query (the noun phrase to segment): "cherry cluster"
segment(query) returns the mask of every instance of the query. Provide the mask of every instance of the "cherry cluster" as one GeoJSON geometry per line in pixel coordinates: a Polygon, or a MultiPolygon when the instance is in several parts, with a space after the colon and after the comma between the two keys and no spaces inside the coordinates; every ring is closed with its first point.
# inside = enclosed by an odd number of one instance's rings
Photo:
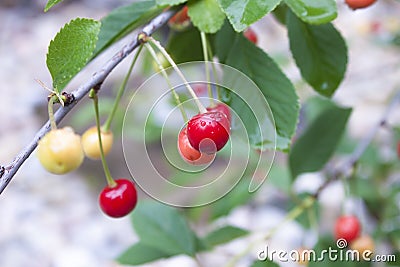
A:
{"type": "MultiPolygon", "coordinates": [[[[53,107],[54,103],[64,103],[61,95],[53,90],[48,99],[48,111],[51,130],[47,133],[38,141],[37,156],[40,162],[45,169],[51,173],[56,174],[64,174],[76,170],[83,162],[85,156],[93,160],[101,159],[108,185],[102,190],[99,196],[99,205],[102,211],[111,217],[118,218],[126,215],[132,211],[136,205],[137,201],[137,192],[135,186],[131,180],[125,179],[120,179],[114,180],[111,176],[106,162],[105,157],[111,150],[113,143],[113,133],[109,128],[113,117],[114,111],[110,114],[109,118],[103,127],[100,125],[97,93],[93,88],[88,96],[93,99],[96,118],[96,125],[85,131],[82,137],[74,132],[71,127],[57,128],[54,116],[53,107]]],[[[115,106],[117,105],[119,100],[117,100],[115,106]]]]}

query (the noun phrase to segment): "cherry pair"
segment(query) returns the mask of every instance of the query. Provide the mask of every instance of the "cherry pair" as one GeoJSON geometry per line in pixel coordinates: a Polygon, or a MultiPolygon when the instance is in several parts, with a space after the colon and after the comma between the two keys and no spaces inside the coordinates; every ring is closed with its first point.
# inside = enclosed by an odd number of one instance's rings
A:
{"type": "Polygon", "coordinates": [[[207,112],[198,114],[189,120],[186,127],[183,128],[179,134],[178,139],[178,149],[182,158],[187,162],[194,165],[201,165],[210,163],[215,158],[215,153],[223,148],[229,139],[231,114],[228,106],[222,103],[207,108],[207,112]]]}

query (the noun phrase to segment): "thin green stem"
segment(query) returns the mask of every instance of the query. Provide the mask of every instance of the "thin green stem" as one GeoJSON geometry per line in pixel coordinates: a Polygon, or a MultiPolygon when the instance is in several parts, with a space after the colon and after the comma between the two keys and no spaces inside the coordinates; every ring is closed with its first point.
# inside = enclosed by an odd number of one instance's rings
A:
{"type": "Polygon", "coordinates": [[[112,177],[108,166],[105,158],[102,141],[101,134],[100,118],[99,117],[98,97],[95,91],[92,88],[89,94],[90,98],[92,98],[94,105],[96,124],[98,137],[100,150],[101,160],[104,171],[106,177],[107,183],[109,187],[115,187],[117,184],[113,178],[112,177]]]}
{"type": "MultiPolygon", "coordinates": [[[[207,45],[208,55],[212,62],[213,57],[213,53],[212,48],[210,44],[208,38],[207,41],[207,45]]],[[[212,64],[212,70],[214,77],[215,83],[218,84],[219,84],[219,81],[216,69],[215,64],[212,64]]],[[[220,87],[216,85],[217,99],[221,101],[220,87]]]]}
{"type": "Polygon", "coordinates": [[[54,111],[53,106],[55,101],[57,100],[57,96],[55,95],[51,95],[49,100],[48,103],[48,113],[51,129],[52,130],[56,130],[57,128],[57,127],[54,116],[54,111]]]}
{"type": "Polygon", "coordinates": [[[215,103],[210,82],[209,66],[208,65],[209,59],[208,55],[207,42],[206,34],[202,31],[200,32],[202,45],[204,59],[205,63],[205,68],[207,84],[208,93],[209,99],[210,97],[211,106],[214,106],[215,104],[215,103]]]}
{"type": "Polygon", "coordinates": [[[163,55],[168,61],[183,81],[187,89],[192,96],[201,114],[207,112],[206,108],[204,107],[193,90],[183,74],[177,66],[175,62],[173,60],[168,53],[160,43],[152,37],[148,36],[147,40],[157,47],[157,48],[163,55]]]}
{"type": "Polygon", "coordinates": [[[252,251],[253,247],[260,242],[263,241],[270,239],[284,224],[295,219],[299,216],[314,203],[316,199],[312,196],[305,198],[300,204],[292,209],[276,226],[271,229],[260,239],[250,243],[243,251],[231,259],[225,266],[226,267],[232,267],[236,266],[238,261],[252,251]]]}
{"type": "Polygon", "coordinates": [[[115,99],[114,102],[112,110],[103,126],[103,131],[108,132],[110,128],[113,119],[117,110],[123,94],[126,88],[127,83],[132,72],[134,66],[138,58],[143,47],[144,46],[140,46],[128,70],[127,74],[126,74],[122,83],[118,91],[115,99]]]}
{"type": "Polygon", "coordinates": [[[156,63],[167,83],[173,95],[177,105],[179,108],[183,118],[184,122],[188,121],[188,118],[183,106],[181,103],[179,96],[174,89],[172,85],[168,75],[165,70],[156,53],[152,46],[148,43],[145,43],[146,48],[150,53],[156,63]]]}

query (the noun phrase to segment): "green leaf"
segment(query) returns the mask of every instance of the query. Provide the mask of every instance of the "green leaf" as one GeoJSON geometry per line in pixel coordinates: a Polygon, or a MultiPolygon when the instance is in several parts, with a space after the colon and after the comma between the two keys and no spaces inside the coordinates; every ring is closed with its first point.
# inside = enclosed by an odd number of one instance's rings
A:
{"type": "Polygon", "coordinates": [[[171,255],[185,254],[193,256],[195,254],[196,246],[195,234],[193,232],[189,227],[185,219],[176,209],[157,202],[150,202],[142,201],[136,208],[132,216],[133,225],[142,243],[148,246],[152,247],[165,253],[171,255]]]}
{"type": "Polygon", "coordinates": [[[197,28],[193,27],[193,28],[186,31],[174,33],[169,39],[166,48],[169,53],[174,60],[177,64],[190,61],[199,61],[203,60],[203,55],[201,42],[200,33],[197,28]]]}
{"type": "Polygon", "coordinates": [[[332,96],[344,77],[347,64],[347,49],[345,41],[332,24],[314,25],[307,24],[298,19],[292,12],[289,12],[287,24],[291,50],[296,63],[299,68],[304,79],[320,94],[328,97],[332,96]]]}
{"type": "MultiPolygon", "coordinates": [[[[269,105],[272,111],[274,117],[277,134],[277,149],[284,150],[288,149],[298,120],[299,108],[298,97],[292,84],[275,62],[262,50],[249,41],[241,34],[235,33],[229,24],[225,24],[223,28],[216,36],[216,51],[220,61],[237,69],[245,74],[258,86],[269,105]]],[[[259,133],[260,128],[250,108],[245,109],[242,100],[234,94],[231,94],[231,103],[228,104],[237,112],[244,122],[250,137],[251,146],[257,147],[267,140],[260,140],[261,135],[259,133]]]]}
{"type": "Polygon", "coordinates": [[[282,2],[273,10],[273,14],[277,21],[284,25],[286,25],[286,19],[288,10],[288,6],[282,2]]]}
{"type": "Polygon", "coordinates": [[[225,19],[225,15],[219,6],[216,0],[191,0],[188,4],[188,14],[193,24],[201,31],[208,33],[215,33],[221,28],[224,23],[225,19]]]}
{"type": "Polygon", "coordinates": [[[282,0],[218,0],[219,3],[235,30],[235,31],[240,32],[247,28],[247,27],[260,19],[273,10],[282,0]]]}
{"type": "Polygon", "coordinates": [[[91,19],[79,18],[71,21],[65,25],[50,43],[48,50],[46,63],[53,80],[53,88],[59,93],[75,75],[84,67],[91,57],[95,48],[96,43],[100,28],[100,22],[91,19]]]}
{"type": "Polygon", "coordinates": [[[64,0],[49,0],[46,5],[44,9],[44,12],[46,12],[55,5],[63,1],[64,0]]]}
{"type": "Polygon", "coordinates": [[[346,127],[346,123],[351,113],[351,108],[341,108],[336,106],[328,108],[317,117],[294,144],[289,157],[291,173],[293,178],[304,172],[312,172],[320,170],[327,162],[333,153],[346,127]]]}
{"type": "Polygon", "coordinates": [[[97,56],[101,52],[109,46],[126,35],[134,29],[143,24],[160,13],[163,9],[163,7],[157,7],[154,0],[148,1],[141,1],[135,2],[126,6],[119,7],[111,12],[105,17],[101,21],[102,25],[100,31],[98,40],[96,45],[96,49],[93,57],[97,56]]]}
{"type": "Polygon", "coordinates": [[[160,6],[172,6],[181,4],[187,2],[187,0],[156,0],[157,5],[160,6]]]}
{"type": "Polygon", "coordinates": [[[337,8],[335,0],[317,0],[319,1],[311,0],[284,0],[285,2],[296,15],[302,20],[307,23],[314,24],[323,24],[329,22],[333,20],[337,17],[337,8]]]}
{"type": "Polygon", "coordinates": [[[214,246],[227,243],[237,238],[247,235],[249,232],[246,230],[232,226],[225,226],[223,227],[218,229],[210,233],[203,239],[206,244],[210,246],[214,246]]]}
{"type": "Polygon", "coordinates": [[[250,266],[252,267],[279,267],[279,265],[271,260],[267,258],[266,260],[262,261],[258,261],[252,262],[254,263],[250,266]]]}
{"type": "Polygon", "coordinates": [[[150,262],[160,259],[165,258],[167,258],[174,255],[169,254],[159,250],[153,247],[149,246],[146,245],[141,242],[140,242],[131,246],[116,259],[118,263],[125,265],[139,265],[150,262]]]}

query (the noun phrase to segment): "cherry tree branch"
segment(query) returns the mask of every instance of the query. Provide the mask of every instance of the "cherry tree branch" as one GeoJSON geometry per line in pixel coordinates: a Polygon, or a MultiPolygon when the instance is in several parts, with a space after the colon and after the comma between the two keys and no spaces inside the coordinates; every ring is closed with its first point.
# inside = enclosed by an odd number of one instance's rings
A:
{"type": "MultiPolygon", "coordinates": [[[[54,115],[55,121],[58,123],[72,110],[79,101],[85,97],[92,88],[99,88],[102,83],[108,76],[115,67],[119,64],[140,45],[137,34],[133,41],[132,41],[126,45],[109,60],[108,60],[98,72],[94,73],[90,79],[70,94],[71,102],[63,107],[60,107],[54,115]]],[[[50,123],[48,120],[36,134],[32,140],[19,153],[12,162],[4,166],[0,165],[0,194],[2,193],[19,169],[37,147],[38,142],[50,129],[50,123]]],[[[171,10],[167,10],[150,21],[147,25],[143,27],[141,31],[147,35],[151,35],[162,26],[174,15],[175,11],[171,10]]]]}
{"type": "Polygon", "coordinates": [[[373,126],[365,136],[359,143],[358,145],[351,155],[337,168],[328,173],[328,178],[317,190],[314,195],[316,199],[322,191],[332,182],[338,180],[340,177],[349,175],[356,164],[370,144],[373,140],[379,129],[383,126],[387,124],[387,120],[390,115],[397,107],[400,103],[400,91],[395,94],[390,103],[386,108],[381,117],[374,127],[373,126]]]}

